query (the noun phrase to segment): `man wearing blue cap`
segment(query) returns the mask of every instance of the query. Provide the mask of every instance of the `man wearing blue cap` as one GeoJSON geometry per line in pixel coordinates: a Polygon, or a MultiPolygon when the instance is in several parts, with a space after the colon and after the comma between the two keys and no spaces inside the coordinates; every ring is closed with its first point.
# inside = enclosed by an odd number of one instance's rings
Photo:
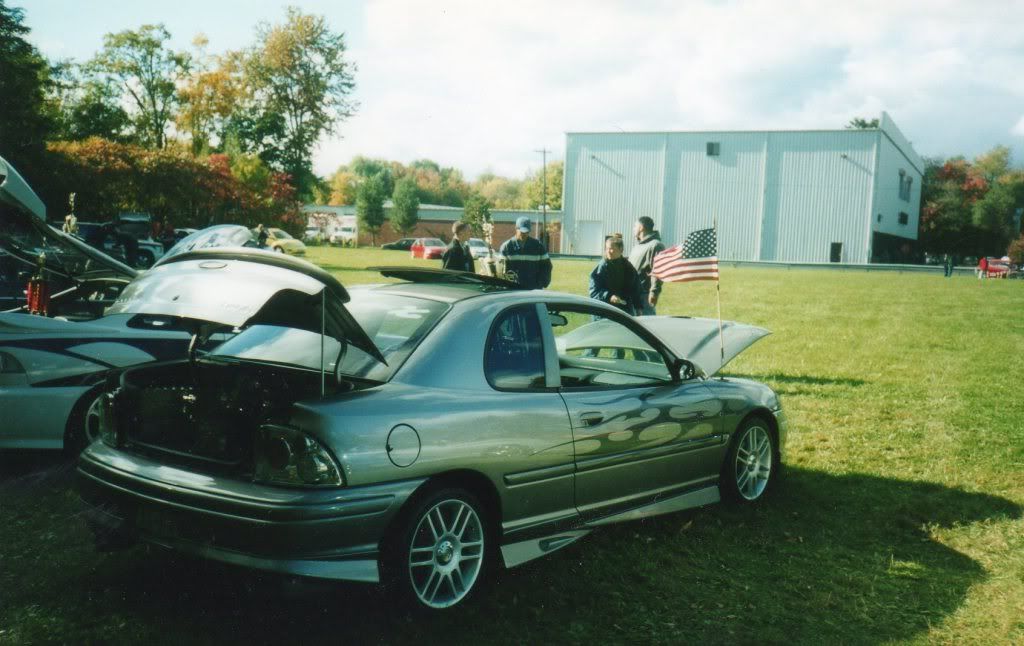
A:
{"type": "Polygon", "coordinates": [[[538,240],[529,235],[532,223],[528,217],[523,216],[516,220],[515,236],[504,242],[499,249],[499,257],[505,260],[505,277],[529,289],[545,289],[550,283],[552,271],[552,264],[545,246],[538,240]]]}

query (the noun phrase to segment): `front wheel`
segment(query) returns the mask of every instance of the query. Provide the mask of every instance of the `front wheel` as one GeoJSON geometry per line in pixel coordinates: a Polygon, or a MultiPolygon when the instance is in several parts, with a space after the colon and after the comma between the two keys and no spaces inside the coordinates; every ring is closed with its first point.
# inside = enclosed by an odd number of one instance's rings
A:
{"type": "Polygon", "coordinates": [[[100,388],[86,394],[77,404],[68,419],[64,439],[64,448],[67,453],[76,456],[90,444],[99,437],[100,415],[100,405],[103,392],[100,388]]]}
{"type": "Polygon", "coordinates": [[[483,507],[473,495],[461,489],[443,489],[425,497],[415,506],[387,552],[385,565],[388,585],[414,607],[427,610],[441,610],[450,608],[466,600],[479,587],[489,563],[488,551],[491,547],[483,507]]]}
{"type": "Polygon", "coordinates": [[[756,417],[744,421],[735,434],[721,471],[720,478],[722,493],[729,500],[735,503],[746,504],[754,503],[762,498],[773,483],[779,470],[775,437],[769,425],[762,419],[756,417]]]}
{"type": "Polygon", "coordinates": [[[284,249],[283,248],[279,246],[274,246],[276,247],[273,247],[274,252],[279,253],[284,253],[284,249]]]}

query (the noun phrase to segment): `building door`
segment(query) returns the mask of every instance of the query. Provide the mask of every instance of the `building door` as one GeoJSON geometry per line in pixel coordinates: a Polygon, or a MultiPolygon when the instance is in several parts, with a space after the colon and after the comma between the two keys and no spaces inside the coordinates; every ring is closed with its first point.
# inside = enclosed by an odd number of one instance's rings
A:
{"type": "Polygon", "coordinates": [[[577,223],[577,247],[574,251],[575,254],[586,255],[600,255],[603,253],[604,241],[604,230],[602,221],[588,221],[584,220],[577,223]]]}
{"type": "Polygon", "coordinates": [[[832,242],[830,248],[830,262],[835,263],[841,262],[842,254],[842,242],[832,242]]]}

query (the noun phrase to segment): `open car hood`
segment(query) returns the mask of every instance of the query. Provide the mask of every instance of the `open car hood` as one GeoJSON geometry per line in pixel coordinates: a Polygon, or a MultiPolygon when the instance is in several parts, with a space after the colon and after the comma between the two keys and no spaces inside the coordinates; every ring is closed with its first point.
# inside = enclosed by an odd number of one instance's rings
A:
{"type": "Polygon", "coordinates": [[[717,373],[734,358],[761,338],[771,334],[769,330],[751,325],[729,321],[722,321],[722,338],[724,338],[724,361],[722,354],[722,343],[719,338],[719,323],[718,319],[662,316],[642,316],[635,320],[657,336],[678,357],[691,361],[699,371],[710,377],[717,373]]]}
{"type": "Polygon", "coordinates": [[[319,333],[322,326],[326,334],[343,343],[348,342],[384,363],[379,350],[344,305],[350,299],[347,291],[333,276],[311,263],[265,250],[240,248],[213,248],[185,251],[154,267],[127,286],[118,299],[107,311],[107,315],[122,313],[177,316],[239,328],[256,324],[300,329],[319,333]]]}
{"type": "Polygon", "coordinates": [[[138,275],[136,270],[75,238],[47,225],[45,206],[16,170],[0,157],[0,243],[0,247],[24,263],[34,264],[40,253],[45,253],[47,257],[46,269],[51,272],[71,278],[97,277],[103,275],[120,277],[130,280],[138,275]]]}

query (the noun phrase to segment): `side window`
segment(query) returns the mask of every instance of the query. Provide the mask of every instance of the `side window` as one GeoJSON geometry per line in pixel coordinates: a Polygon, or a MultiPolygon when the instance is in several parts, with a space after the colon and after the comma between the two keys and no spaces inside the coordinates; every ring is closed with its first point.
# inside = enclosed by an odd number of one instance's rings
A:
{"type": "Polygon", "coordinates": [[[501,314],[491,330],[485,353],[485,374],[490,384],[496,388],[517,390],[546,387],[545,365],[540,324],[537,319],[535,306],[530,305],[513,308],[501,314]]]}
{"type": "Polygon", "coordinates": [[[597,314],[563,310],[550,312],[549,320],[552,326],[558,355],[561,386],[567,388],[623,387],[655,384],[672,381],[671,373],[661,353],[627,326],[614,319],[597,314]]]}

